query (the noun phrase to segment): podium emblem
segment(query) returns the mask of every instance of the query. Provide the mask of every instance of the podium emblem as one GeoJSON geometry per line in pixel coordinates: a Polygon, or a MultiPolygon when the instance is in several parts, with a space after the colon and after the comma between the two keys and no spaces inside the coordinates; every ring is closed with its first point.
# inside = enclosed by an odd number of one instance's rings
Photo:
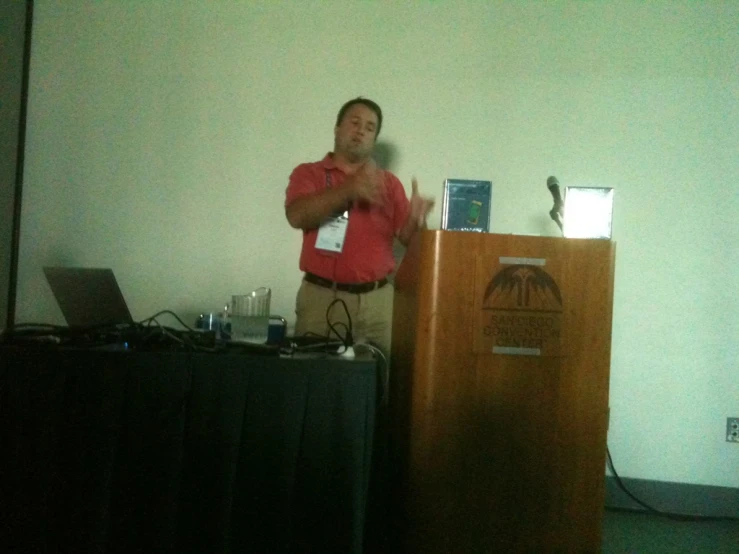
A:
{"type": "Polygon", "coordinates": [[[562,320],[564,305],[555,264],[540,258],[483,258],[478,265],[478,288],[482,293],[478,298],[479,308],[474,352],[515,355],[550,356],[560,355],[562,351],[562,320]]]}

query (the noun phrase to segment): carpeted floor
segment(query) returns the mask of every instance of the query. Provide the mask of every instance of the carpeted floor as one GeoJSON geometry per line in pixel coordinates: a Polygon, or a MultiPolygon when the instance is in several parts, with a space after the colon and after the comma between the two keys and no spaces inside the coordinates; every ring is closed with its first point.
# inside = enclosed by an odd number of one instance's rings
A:
{"type": "Polygon", "coordinates": [[[739,520],[679,521],[641,512],[630,512],[606,510],[603,528],[603,545],[602,554],[739,554],[739,520]]]}

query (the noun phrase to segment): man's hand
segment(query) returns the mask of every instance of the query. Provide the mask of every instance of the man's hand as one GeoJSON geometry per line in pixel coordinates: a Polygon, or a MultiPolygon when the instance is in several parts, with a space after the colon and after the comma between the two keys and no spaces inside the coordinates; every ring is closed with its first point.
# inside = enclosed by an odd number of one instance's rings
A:
{"type": "Polygon", "coordinates": [[[356,172],[350,177],[351,181],[350,185],[353,199],[357,201],[373,204],[381,203],[384,192],[384,183],[382,171],[379,171],[374,160],[370,159],[356,170],[356,172]]]}
{"type": "Polygon", "coordinates": [[[416,177],[412,178],[412,192],[410,200],[410,213],[409,218],[412,219],[419,228],[425,225],[427,216],[433,208],[435,203],[435,199],[420,196],[418,192],[418,185],[416,177]]]}
{"type": "Polygon", "coordinates": [[[434,198],[422,197],[418,192],[418,184],[415,176],[412,180],[412,192],[410,200],[410,206],[409,215],[406,223],[398,235],[400,242],[407,246],[416,231],[426,226],[426,219],[435,204],[434,198]]]}
{"type": "Polygon", "coordinates": [[[324,222],[326,218],[338,211],[344,211],[352,201],[378,204],[382,202],[385,194],[384,175],[382,171],[378,169],[374,161],[370,159],[355,170],[341,186],[330,187],[316,193],[306,195],[296,199],[286,207],[286,214],[288,221],[292,227],[306,230],[317,228],[324,222]]]}

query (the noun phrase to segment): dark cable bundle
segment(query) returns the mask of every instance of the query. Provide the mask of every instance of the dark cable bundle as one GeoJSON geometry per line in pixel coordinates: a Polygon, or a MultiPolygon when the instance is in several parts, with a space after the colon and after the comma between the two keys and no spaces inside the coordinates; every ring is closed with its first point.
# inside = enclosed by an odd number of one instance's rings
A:
{"type": "Polygon", "coordinates": [[[142,346],[153,349],[164,350],[205,351],[209,352],[216,351],[216,341],[214,332],[199,332],[190,327],[176,314],[169,310],[163,310],[138,323],[141,330],[139,341],[142,346]],[[162,325],[156,318],[165,314],[172,315],[185,330],[181,330],[162,325]]]}
{"type": "Polygon", "coordinates": [[[125,350],[133,349],[154,350],[214,351],[217,349],[215,333],[195,331],[188,326],[175,314],[167,309],[137,323],[121,324],[107,324],[84,327],[71,327],[49,324],[31,323],[19,324],[9,328],[0,333],[0,344],[76,348],[105,348],[125,350]],[[176,329],[162,325],[156,318],[164,314],[171,314],[185,329],[176,329]]]}
{"type": "Polygon", "coordinates": [[[344,300],[336,298],[332,301],[327,308],[326,313],[326,321],[331,333],[329,333],[329,339],[332,333],[335,334],[338,339],[341,340],[345,348],[353,347],[352,322],[351,317],[349,313],[348,308],[344,300]],[[332,307],[340,303],[346,315],[347,323],[339,322],[332,323],[330,319],[330,314],[332,307]],[[338,324],[345,328],[345,334],[342,336],[337,330],[338,324]]]}
{"type": "Polygon", "coordinates": [[[326,313],[326,322],[329,329],[328,335],[324,336],[314,333],[309,332],[304,335],[290,338],[282,347],[281,352],[287,354],[291,354],[295,352],[313,352],[340,353],[344,352],[353,345],[352,322],[348,309],[344,300],[337,298],[332,301],[327,308],[326,313]],[[347,322],[337,321],[333,322],[331,319],[331,310],[337,303],[341,305],[345,311],[347,322]],[[343,330],[343,334],[339,331],[343,330]]]}
{"type": "Polygon", "coordinates": [[[40,323],[26,323],[13,326],[0,333],[0,344],[13,345],[26,345],[83,348],[100,346],[124,340],[126,336],[133,332],[134,325],[113,325],[105,324],[87,327],[71,327],[40,323]]]}

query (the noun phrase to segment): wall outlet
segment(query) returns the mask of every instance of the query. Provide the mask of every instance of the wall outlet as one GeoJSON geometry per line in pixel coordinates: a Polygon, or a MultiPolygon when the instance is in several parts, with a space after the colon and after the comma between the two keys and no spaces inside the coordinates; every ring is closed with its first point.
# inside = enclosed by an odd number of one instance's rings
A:
{"type": "Polygon", "coordinates": [[[739,444],[739,417],[732,418],[727,418],[726,441],[735,443],[739,444]]]}

